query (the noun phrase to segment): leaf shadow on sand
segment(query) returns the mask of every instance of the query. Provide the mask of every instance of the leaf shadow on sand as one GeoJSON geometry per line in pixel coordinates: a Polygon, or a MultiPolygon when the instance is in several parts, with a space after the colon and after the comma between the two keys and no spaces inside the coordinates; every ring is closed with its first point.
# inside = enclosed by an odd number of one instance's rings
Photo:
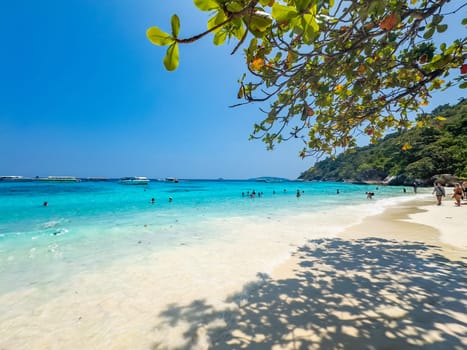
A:
{"type": "Polygon", "coordinates": [[[246,286],[237,294],[230,297],[226,302],[235,306],[220,310],[204,300],[196,300],[188,305],[170,305],[159,315],[164,323],[155,327],[157,332],[184,324],[184,334],[176,347],[155,343],[151,349],[175,349],[179,350],[198,349],[339,349],[343,350],[416,349],[432,350],[439,349],[465,349],[467,345],[467,284],[465,263],[452,261],[439,254],[438,248],[417,242],[401,242],[385,239],[368,238],[356,240],[328,239],[312,240],[295,252],[299,262],[294,278],[273,280],[266,275],[259,275],[259,281],[246,286]]]}

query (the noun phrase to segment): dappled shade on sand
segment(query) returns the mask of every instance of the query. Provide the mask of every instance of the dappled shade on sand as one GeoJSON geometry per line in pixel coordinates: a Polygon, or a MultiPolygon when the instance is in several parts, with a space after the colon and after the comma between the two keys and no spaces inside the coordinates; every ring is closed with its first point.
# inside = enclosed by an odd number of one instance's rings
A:
{"type": "MultiPolygon", "coordinates": [[[[461,350],[467,348],[467,284],[465,263],[449,260],[439,254],[439,248],[418,242],[401,242],[385,239],[368,238],[355,240],[325,239],[313,240],[297,251],[298,265],[293,278],[273,279],[266,275],[260,275],[260,281],[245,286],[243,290],[227,300],[232,306],[221,310],[203,300],[196,300],[188,305],[171,305],[159,315],[163,321],[155,327],[155,333],[181,326],[185,331],[176,348],[181,350],[196,349],[340,349],[344,350],[383,349],[422,349],[426,350],[445,349],[461,350]]],[[[165,344],[153,344],[152,349],[166,349],[165,344]]]]}

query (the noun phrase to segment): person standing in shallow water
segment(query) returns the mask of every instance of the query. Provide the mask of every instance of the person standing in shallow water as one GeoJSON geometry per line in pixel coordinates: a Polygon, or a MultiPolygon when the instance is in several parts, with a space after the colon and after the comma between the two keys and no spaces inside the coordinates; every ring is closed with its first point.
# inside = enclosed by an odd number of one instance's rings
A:
{"type": "Polygon", "coordinates": [[[366,198],[371,200],[373,197],[375,193],[373,192],[365,192],[367,196],[368,197],[366,198]]]}
{"type": "Polygon", "coordinates": [[[437,204],[438,206],[441,205],[442,199],[442,197],[445,197],[445,190],[443,186],[438,182],[436,182],[434,186],[434,188],[433,192],[436,196],[437,200],[437,204]]]}

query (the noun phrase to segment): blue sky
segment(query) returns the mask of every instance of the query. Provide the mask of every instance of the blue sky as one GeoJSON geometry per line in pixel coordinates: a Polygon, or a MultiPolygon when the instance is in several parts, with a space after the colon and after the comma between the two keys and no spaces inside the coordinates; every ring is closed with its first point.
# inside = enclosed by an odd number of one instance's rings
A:
{"type": "MultiPolygon", "coordinates": [[[[213,47],[211,36],[195,44],[181,47],[181,65],[176,72],[167,72],[161,63],[166,49],[154,46],[146,39],[146,29],[156,24],[169,31],[171,14],[178,13],[181,20],[181,36],[187,37],[204,30],[207,16],[196,10],[191,0],[168,1],[164,0],[16,0],[2,3],[0,13],[0,36],[2,47],[0,61],[0,175],[44,176],[49,175],[100,176],[113,177],[132,176],[196,178],[247,178],[266,175],[295,178],[314,163],[310,157],[303,160],[298,157],[299,145],[291,143],[284,143],[271,153],[260,141],[248,141],[252,127],[262,116],[255,106],[232,108],[227,107],[236,102],[237,80],[245,70],[241,52],[231,57],[229,46],[213,47]]],[[[462,95],[460,90],[435,97],[434,104],[454,102],[462,95]]]]}

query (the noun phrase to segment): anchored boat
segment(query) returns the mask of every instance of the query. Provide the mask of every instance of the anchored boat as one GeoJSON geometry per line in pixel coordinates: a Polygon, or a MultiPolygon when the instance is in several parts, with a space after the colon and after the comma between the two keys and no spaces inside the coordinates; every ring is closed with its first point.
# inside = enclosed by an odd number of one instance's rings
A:
{"type": "Polygon", "coordinates": [[[123,177],[125,178],[121,178],[119,181],[120,184],[131,185],[144,185],[148,184],[150,180],[146,177],[123,177]]]}

